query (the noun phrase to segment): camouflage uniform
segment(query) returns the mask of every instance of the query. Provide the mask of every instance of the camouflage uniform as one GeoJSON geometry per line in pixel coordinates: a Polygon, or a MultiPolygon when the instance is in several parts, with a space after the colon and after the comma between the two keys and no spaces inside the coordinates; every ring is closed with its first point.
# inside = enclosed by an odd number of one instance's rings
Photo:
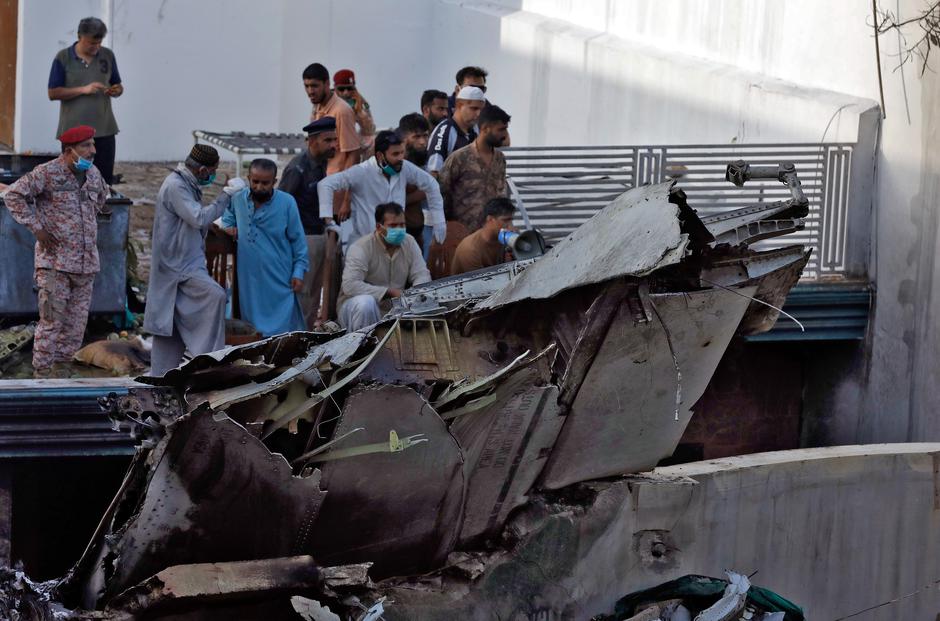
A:
{"type": "Polygon", "coordinates": [[[33,367],[41,372],[49,369],[54,362],[68,361],[81,345],[87,321],[95,274],[100,270],[97,246],[97,214],[104,206],[108,192],[100,173],[95,166],[85,172],[85,184],[81,185],[63,157],[39,166],[16,181],[3,198],[13,218],[34,233],[43,229],[59,241],[54,248],[36,241],[35,250],[35,278],[38,290],[40,320],[34,336],[33,367]]]}
{"type": "Polygon", "coordinates": [[[448,220],[456,220],[465,225],[471,234],[483,227],[485,219],[483,208],[489,200],[507,195],[508,185],[506,181],[506,159],[499,150],[494,150],[493,159],[489,165],[485,164],[479,155],[475,143],[471,144],[454,152],[448,157],[438,178],[444,201],[445,213],[448,220]]]}

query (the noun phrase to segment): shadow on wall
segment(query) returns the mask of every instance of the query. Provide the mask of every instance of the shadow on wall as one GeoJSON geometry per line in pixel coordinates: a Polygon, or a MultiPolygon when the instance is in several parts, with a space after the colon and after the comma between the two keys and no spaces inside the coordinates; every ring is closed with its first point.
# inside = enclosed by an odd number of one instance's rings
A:
{"type": "Polygon", "coordinates": [[[515,114],[514,145],[649,144],[725,144],[733,142],[778,142],[821,141],[856,141],[858,129],[857,115],[875,102],[830,91],[810,89],[710,61],[695,59],[680,53],[672,54],[550,20],[509,16],[501,20],[500,64],[491,77],[491,99],[515,114]],[[513,81],[510,90],[500,89],[500,75],[513,81]]]}
{"type": "Polygon", "coordinates": [[[799,448],[856,444],[858,437],[861,386],[864,382],[864,354],[866,347],[863,341],[825,341],[794,343],[755,343],[735,338],[719,365],[706,391],[693,409],[694,413],[671,463],[717,458],[799,448]]]}

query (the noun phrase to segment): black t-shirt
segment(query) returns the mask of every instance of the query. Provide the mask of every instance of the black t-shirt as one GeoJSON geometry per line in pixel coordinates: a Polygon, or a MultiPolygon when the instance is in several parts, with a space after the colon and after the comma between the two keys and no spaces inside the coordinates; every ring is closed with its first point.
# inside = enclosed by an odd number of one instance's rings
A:
{"type": "Polygon", "coordinates": [[[444,163],[451,153],[472,143],[477,137],[476,127],[470,128],[468,132],[464,133],[451,117],[439,122],[430,135],[427,150],[428,154],[427,171],[436,173],[443,169],[444,163]]]}
{"type": "Polygon", "coordinates": [[[319,235],[324,233],[325,229],[323,219],[319,217],[319,203],[317,191],[317,183],[326,176],[326,163],[318,163],[310,157],[309,152],[305,152],[293,158],[284,171],[278,188],[292,195],[297,203],[302,224],[306,235],[319,235]]]}

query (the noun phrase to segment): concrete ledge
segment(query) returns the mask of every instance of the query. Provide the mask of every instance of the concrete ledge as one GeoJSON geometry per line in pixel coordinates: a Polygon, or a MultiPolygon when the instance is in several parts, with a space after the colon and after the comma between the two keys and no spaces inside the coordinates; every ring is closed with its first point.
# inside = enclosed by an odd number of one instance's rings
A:
{"type": "Polygon", "coordinates": [[[397,603],[386,612],[386,619],[584,619],[613,610],[614,602],[625,594],[689,574],[721,576],[726,568],[753,575],[752,583],[769,588],[803,607],[809,619],[839,619],[873,607],[871,611],[851,618],[861,620],[932,619],[940,608],[940,594],[935,587],[940,577],[940,443],[852,446],[773,452],[668,467],[613,482],[591,483],[572,487],[566,499],[537,500],[514,518],[508,528],[521,539],[509,554],[489,558],[483,576],[465,585],[446,580],[440,593],[421,593],[409,588],[390,588],[387,594],[397,603]]]}
{"type": "Polygon", "coordinates": [[[767,452],[690,463],[654,469],[651,474],[666,476],[684,476],[693,477],[715,473],[769,466],[800,463],[819,460],[838,460],[849,457],[867,457],[940,454],[940,443],[884,443],[886,444],[852,445],[767,452]]]}

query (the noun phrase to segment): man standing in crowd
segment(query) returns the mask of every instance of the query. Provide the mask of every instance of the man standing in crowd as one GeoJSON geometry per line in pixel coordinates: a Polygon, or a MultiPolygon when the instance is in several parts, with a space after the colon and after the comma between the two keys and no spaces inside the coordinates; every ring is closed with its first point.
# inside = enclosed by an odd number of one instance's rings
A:
{"type": "Polygon", "coordinates": [[[384,130],[377,134],[375,144],[375,155],[368,160],[344,172],[328,176],[317,185],[320,205],[320,214],[328,223],[332,220],[334,192],[349,190],[352,198],[352,233],[348,242],[352,243],[360,238],[371,234],[374,229],[373,217],[375,206],[382,203],[394,202],[401,205],[405,202],[407,184],[412,185],[426,193],[429,206],[428,210],[429,220],[425,222],[432,226],[434,239],[442,244],[446,235],[442,198],[436,180],[426,172],[404,158],[405,150],[402,139],[396,132],[384,130]]]}
{"type": "MultiPolygon", "coordinates": [[[[427,146],[430,128],[428,122],[420,113],[409,113],[400,118],[397,131],[402,140],[405,147],[405,159],[426,171],[427,153],[427,146]]],[[[414,186],[410,185],[406,188],[405,211],[407,232],[414,237],[423,248],[425,213],[427,206],[426,197],[423,191],[414,186]]],[[[429,248],[432,232],[428,226],[427,239],[429,248]]]]}
{"type": "Polygon", "coordinates": [[[502,153],[497,149],[503,142],[508,134],[509,115],[497,106],[488,106],[480,116],[480,134],[469,147],[457,151],[448,158],[439,176],[440,187],[445,199],[445,210],[449,219],[456,220],[465,225],[470,233],[482,228],[484,220],[483,206],[492,198],[506,196],[508,188],[506,180],[506,161],[502,153]]]}
{"type": "Polygon", "coordinates": [[[320,215],[317,185],[326,175],[327,161],[335,155],[337,143],[336,124],[334,118],[326,116],[305,126],[303,130],[307,135],[307,149],[292,159],[284,171],[279,188],[293,197],[297,204],[305,237],[309,264],[300,296],[300,302],[307,329],[314,329],[317,325],[322,283],[322,270],[326,246],[325,225],[320,215]]]}
{"type": "Polygon", "coordinates": [[[181,363],[185,350],[196,356],[224,347],[225,290],[211,278],[206,267],[205,238],[211,223],[219,217],[230,202],[231,196],[245,187],[244,181],[237,177],[228,181],[222,192],[214,202],[206,206],[201,205],[202,189],[214,181],[219,160],[218,152],[212,146],[196,144],[189,155],[164,181],[157,195],[153,228],[151,267],[143,328],[154,335],[151,359],[151,375],[160,376],[181,363]]]}
{"type": "MultiPolygon", "coordinates": [[[[455,75],[456,85],[454,91],[448,98],[448,115],[452,116],[456,107],[456,102],[461,89],[468,86],[479,88],[481,92],[485,94],[487,89],[486,84],[486,80],[488,73],[484,68],[473,66],[468,66],[460,69],[455,75]]],[[[485,105],[489,104],[484,99],[485,105]]]]}
{"type": "Polygon", "coordinates": [[[405,159],[424,170],[428,157],[427,149],[430,127],[426,119],[418,113],[410,113],[401,117],[399,121],[397,131],[405,147],[405,159]]]}
{"type": "Polygon", "coordinates": [[[381,319],[382,313],[390,308],[391,300],[401,296],[403,290],[409,287],[430,282],[431,276],[415,240],[406,233],[403,206],[395,203],[383,203],[374,208],[375,229],[373,233],[363,237],[351,245],[347,254],[338,306],[340,324],[350,331],[355,331],[375,323],[381,319]]]}
{"type": "Polygon", "coordinates": [[[234,195],[222,218],[223,228],[237,239],[239,302],[242,318],[250,323],[265,337],[303,329],[307,327],[297,294],[302,290],[305,273],[308,269],[307,246],[298,208],[294,198],[288,193],[275,189],[277,166],[271,159],[259,158],[252,161],[249,167],[248,187],[234,195]]]}
{"type": "Polygon", "coordinates": [[[457,247],[451,265],[451,273],[455,275],[500,264],[505,261],[506,253],[506,248],[499,240],[499,234],[502,229],[512,230],[512,225],[514,206],[510,199],[503,197],[498,197],[488,201],[483,209],[485,216],[485,222],[482,228],[464,238],[457,247]]]}
{"type": "Polygon", "coordinates": [[[375,125],[369,104],[358,90],[354,72],[349,69],[342,69],[334,74],[333,79],[335,93],[348,104],[352,107],[359,130],[360,144],[360,161],[365,160],[373,154],[375,131],[375,125]]]}
{"type": "Polygon", "coordinates": [[[442,91],[431,89],[423,92],[420,102],[421,115],[427,120],[430,128],[435,128],[438,124],[449,116],[448,99],[447,94],[442,91]]]}
{"type": "Polygon", "coordinates": [[[453,115],[439,124],[434,129],[429,140],[429,147],[428,170],[436,176],[442,169],[445,161],[451,154],[459,149],[472,143],[477,137],[475,126],[483,108],[485,99],[482,91],[476,87],[469,86],[461,89],[457,96],[456,107],[453,115]]]}
{"type": "MultiPolygon", "coordinates": [[[[316,120],[329,116],[335,119],[338,144],[337,153],[328,161],[327,174],[331,175],[348,169],[360,162],[360,138],[356,128],[355,113],[351,107],[331,90],[329,72],[322,64],[314,63],[306,67],[302,75],[304,87],[309,99],[315,105],[311,120],[316,120]]],[[[348,195],[344,194],[338,196],[335,218],[341,222],[350,216],[350,204],[348,195]]]]}
{"type": "Polygon", "coordinates": [[[34,335],[33,354],[34,373],[38,377],[48,376],[54,363],[68,362],[81,345],[87,321],[95,274],[100,270],[97,246],[97,213],[103,209],[108,195],[107,188],[100,173],[92,163],[96,153],[94,138],[95,130],[89,126],[77,126],[66,130],[59,136],[63,152],[58,158],[38,166],[17,180],[6,193],[4,201],[12,217],[35,235],[35,280],[38,290],[39,321],[34,335]]]}
{"type": "Polygon", "coordinates": [[[82,125],[91,126],[95,131],[95,164],[106,184],[112,185],[115,154],[115,136],[119,131],[112,111],[111,98],[122,96],[123,90],[122,82],[112,50],[102,47],[102,41],[107,32],[106,26],[100,19],[90,17],[80,20],[77,31],[78,40],[67,48],[60,50],[53,60],[48,83],[48,99],[61,101],[57,135],[61,135],[67,128],[82,125]]]}

